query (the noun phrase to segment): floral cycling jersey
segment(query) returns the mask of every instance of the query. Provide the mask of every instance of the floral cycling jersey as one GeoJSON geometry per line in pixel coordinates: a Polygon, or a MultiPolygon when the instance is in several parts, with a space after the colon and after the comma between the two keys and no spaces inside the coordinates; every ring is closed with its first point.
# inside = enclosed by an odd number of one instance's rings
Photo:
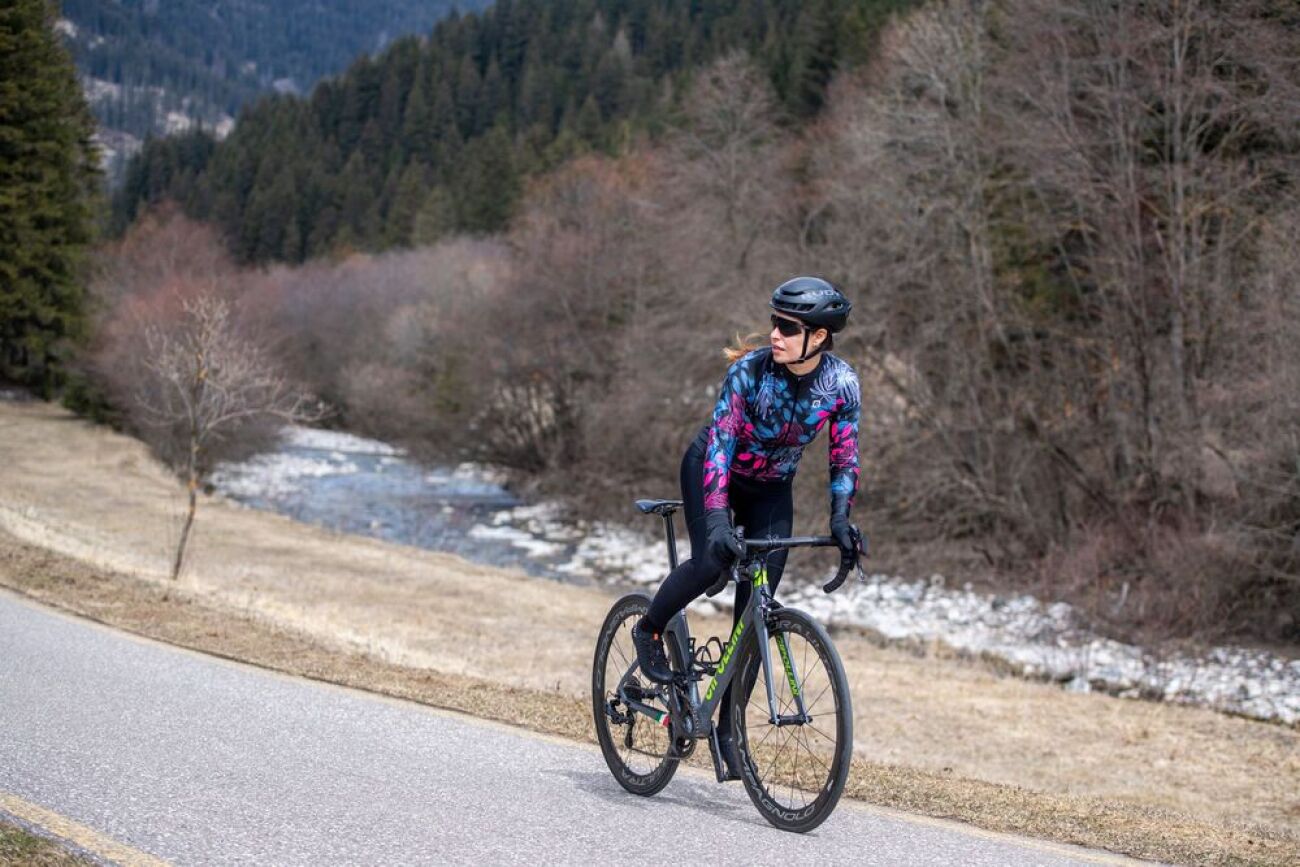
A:
{"type": "Polygon", "coordinates": [[[857,487],[859,471],[857,440],[860,409],[859,379],[850,365],[831,353],[822,353],[817,367],[809,373],[798,377],[783,364],[773,361],[770,347],[748,353],[729,367],[708,432],[704,469],[704,509],[728,509],[728,488],[731,473],[761,481],[792,481],[804,449],[830,421],[829,461],[831,513],[848,516],[857,487]]]}

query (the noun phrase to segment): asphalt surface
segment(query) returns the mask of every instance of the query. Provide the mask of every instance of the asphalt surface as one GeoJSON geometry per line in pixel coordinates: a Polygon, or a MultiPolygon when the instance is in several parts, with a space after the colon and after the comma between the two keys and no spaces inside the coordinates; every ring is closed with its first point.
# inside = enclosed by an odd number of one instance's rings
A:
{"type": "Polygon", "coordinates": [[[986,833],[949,823],[903,817],[845,801],[825,824],[809,835],[782,834],[764,821],[736,782],[721,787],[704,774],[683,769],[665,791],[650,799],[627,794],[614,782],[598,750],[415,705],[272,673],[124,635],[0,593],[0,796],[56,814],[142,853],[179,864],[509,864],[709,861],[718,864],[850,863],[857,865],[944,864],[981,865],[1117,863],[1115,856],[986,833]]]}

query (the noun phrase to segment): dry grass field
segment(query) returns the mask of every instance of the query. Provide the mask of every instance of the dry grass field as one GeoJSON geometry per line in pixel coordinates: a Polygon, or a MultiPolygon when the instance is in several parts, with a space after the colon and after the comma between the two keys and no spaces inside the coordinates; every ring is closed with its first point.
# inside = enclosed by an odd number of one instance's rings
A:
{"type": "MultiPolygon", "coordinates": [[[[137,441],[87,424],[46,403],[0,403],[0,583],[34,598],[137,632],[261,665],[459,709],[566,736],[589,739],[590,721],[584,700],[594,636],[613,597],[603,589],[561,585],[427,551],[335,534],[214,499],[201,503],[190,566],[177,587],[166,582],[169,549],[178,530],[183,493],[137,441]]],[[[1300,863],[1300,731],[1231,717],[1210,711],[1065,692],[1052,686],[1005,677],[981,664],[878,647],[865,637],[841,632],[836,638],[849,672],[854,701],[857,760],[848,793],[877,803],[1150,858],[1199,863],[1300,863]]],[[[716,618],[696,628],[721,634],[725,624],[716,618]]]]}

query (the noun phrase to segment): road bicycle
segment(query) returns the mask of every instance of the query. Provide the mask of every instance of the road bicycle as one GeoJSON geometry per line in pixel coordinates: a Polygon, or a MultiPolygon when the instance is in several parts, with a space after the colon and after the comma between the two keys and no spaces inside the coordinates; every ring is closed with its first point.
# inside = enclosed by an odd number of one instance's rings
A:
{"type": "MultiPolygon", "coordinates": [[[[727,779],[714,716],[731,686],[731,736],[741,760],[741,779],[750,798],[768,822],[786,831],[807,832],[821,824],[835,808],[845,786],[852,755],[852,709],[846,676],[839,656],[825,629],[808,614],[776,602],[767,581],[766,555],[785,548],[836,546],[833,537],[745,538],[741,527],[734,530],[744,552],[707,592],[711,597],[731,582],[750,581],[750,598],[725,645],[715,636],[698,648],[690,633],[685,611],[676,615],[663,632],[674,679],[671,684],[659,685],[642,676],[629,630],[649,608],[650,596],[636,591],[617,600],[605,618],[596,645],[592,678],[594,723],[604,758],[618,782],[629,792],[647,797],[661,791],[701,739],[707,742],[718,782],[727,779]]],[[[670,567],[678,566],[672,516],[683,503],[679,500],[636,500],[639,511],[663,517],[670,567]]],[[[822,589],[832,593],[855,567],[862,577],[857,555],[865,548],[857,536],[854,553],[842,555],[839,571],[822,589]]]]}

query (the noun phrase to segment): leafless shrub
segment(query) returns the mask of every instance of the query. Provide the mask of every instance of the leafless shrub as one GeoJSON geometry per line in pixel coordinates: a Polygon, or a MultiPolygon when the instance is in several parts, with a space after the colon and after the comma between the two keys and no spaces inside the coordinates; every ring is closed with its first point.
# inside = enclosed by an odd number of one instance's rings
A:
{"type": "Polygon", "coordinates": [[[319,417],[320,413],[304,394],[275,372],[275,365],[264,349],[236,332],[228,302],[202,294],[182,301],[180,317],[145,324],[131,370],[128,410],[152,446],[185,480],[189,504],[173,562],[171,579],[179,577],[197,506],[197,494],[213,465],[212,460],[218,446],[256,425],[297,423],[319,417]]]}
{"type": "Polygon", "coordinates": [[[426,249],[375,256],[354,256],[336,263],[318,262],[298,268],[277,268],[256,279],[249,295],[268,331],[275,337],[275,353],[295,376],[340,408],[339,422],[354,430],[402,444],[427,457],[458,458],[473,442],[465,426],[469,407],[492,388],[477,362],[484,333],[492,326],[495,310],[492,293],[508,271],[505,251],[497,244],[450,238],[426,249]]]}

